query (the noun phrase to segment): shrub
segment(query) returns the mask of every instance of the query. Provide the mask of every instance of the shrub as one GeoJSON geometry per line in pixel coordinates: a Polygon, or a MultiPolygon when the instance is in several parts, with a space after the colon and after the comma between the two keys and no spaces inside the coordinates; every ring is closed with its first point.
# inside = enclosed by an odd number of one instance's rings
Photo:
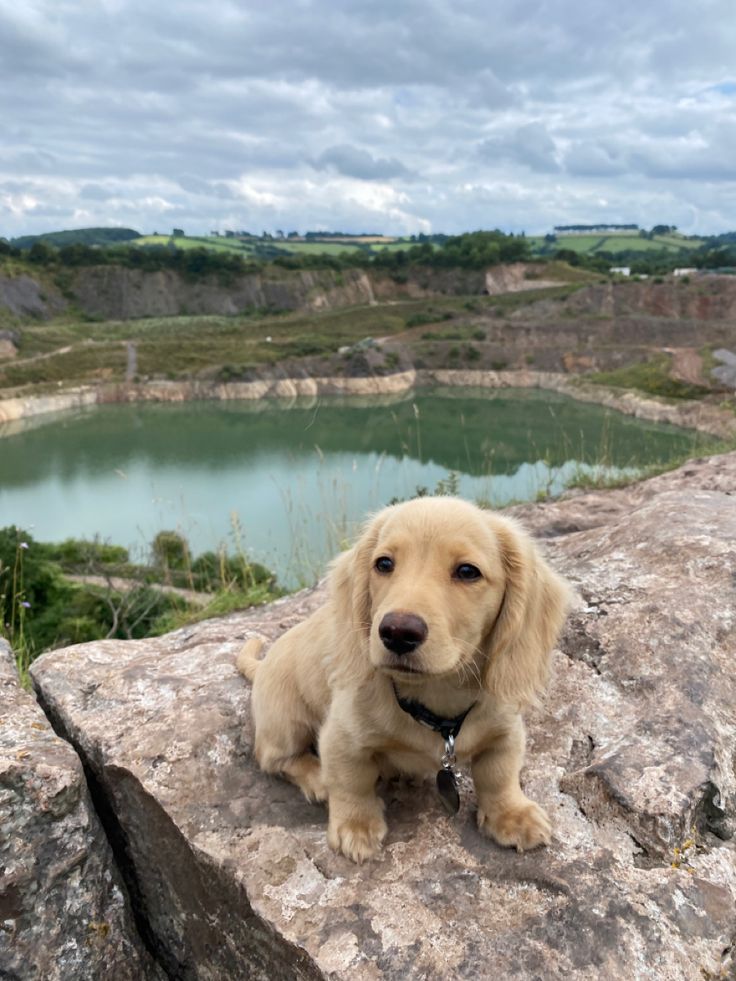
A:
{"type": "Polygon", "coordinates": [[[164,530],[157,534],[152,543],[152,552],[155,564],[166,570],[180,570],[190,567],[190,553],[188,543],[182,535],[174,531],[164,530]]]}

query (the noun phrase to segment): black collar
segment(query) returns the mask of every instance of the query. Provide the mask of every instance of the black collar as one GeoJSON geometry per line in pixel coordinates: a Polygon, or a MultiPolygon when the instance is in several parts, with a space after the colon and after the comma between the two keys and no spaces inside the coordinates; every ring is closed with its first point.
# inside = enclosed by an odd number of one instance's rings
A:
{"type": "Polygon", "coordinates": [[[451,719],[440,717],[424,705],[416,700],[400,696],[393,681],[392,685],[396,699],[401,709],[410,715],[419,723],[440,733],[445,742],[450,736],[456,738],[465,719],[476,703],[475,701],[461,714],[451,719]]]}

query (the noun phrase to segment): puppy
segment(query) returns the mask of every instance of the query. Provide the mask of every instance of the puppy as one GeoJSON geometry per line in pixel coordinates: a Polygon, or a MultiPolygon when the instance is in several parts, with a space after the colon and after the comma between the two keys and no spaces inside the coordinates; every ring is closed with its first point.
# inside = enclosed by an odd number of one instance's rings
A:
{"type": "Polygon", "coordinates": [[[305,621],[278,638],[263,660],[259,660],[260,640],[250,640],[236,659],[238,668],[253,683],[252,706],[255,729],[255,755],[263,771],[283,775],[298,785],[309,799],[329,803],[328,843],[357,863],[376,855],[387,829],[376,785],[379,776],[400,773],[423,776],[437,771],[453,745],[425,722],[439,718],[457,724],[454,749],[459,764],[469,764],[477,796],[479,828],[500,844],[526,850],[550,842],[550,823],[545,812],[522,793],[519,782],[525,739],[520,709],[534,701],[547,682],[549,657],[570,603],[568,586],[547,565],[528,536],[513,521],[456,498],[425,497],[386,508],[367,522],[356,545],[331,564],[327,602],[305,621]],[[424,724],[408,711],[418,705],[424,724]]]}

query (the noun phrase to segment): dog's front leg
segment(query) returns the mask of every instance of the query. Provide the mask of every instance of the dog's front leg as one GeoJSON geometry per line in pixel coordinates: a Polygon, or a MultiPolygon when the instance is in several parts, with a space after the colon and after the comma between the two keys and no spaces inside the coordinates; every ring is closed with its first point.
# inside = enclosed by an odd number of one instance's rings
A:
{"type": "Polygon", "coordinates": [[[376,785],[379,775],[379,768],[374,758],[373,750],[361,741],[360,734],[341,721],[341,713],[335,710],[334,704],[320,734],[319,749],[323,775],[327,791],[329,812],[328,839],[329,846],[359,864],[374,856],[379,849],[387,831],[383,813],[383,803],[376,794],[376,785]]]}
{"type": "Polygon", "coordinates": [[[472,762],[472,773],[478,801],[478,827],[503,846],[515,846],[519,852],[551,842],[551,828],[549,820],[544,810],[524,795],[520,787],[519,776],[524,756],[525,735],[522,720],[517,716],[509,729],[475,757],[472,762]]]}

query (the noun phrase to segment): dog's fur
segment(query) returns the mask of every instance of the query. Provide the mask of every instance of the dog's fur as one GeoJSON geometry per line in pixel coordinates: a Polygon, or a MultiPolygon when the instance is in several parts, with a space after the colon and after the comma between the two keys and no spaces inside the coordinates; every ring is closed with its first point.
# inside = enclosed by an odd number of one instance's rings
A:
{"type": "Polygon", "coordinates": [[[501,844],[523,850],[550,842],[550,824],[545,812],[522,793],[518,779],[524,756],[524,731],[520,710],[535,699],[547,682],[549,654],[566,615],[569,588],[546,564],[529,538],[514,521],[455,498],[427,497],[388,507],[367,523],[356,545],[338,557],[331,567],[327,603],[276,641],[263,661],[258,659],[261,641],[250,640],[237,658],[238,669],[254,682],[252,698],[256,758],[264,771],[283,775],[298,785],[309,799],[329,801],[328,844],[358,863],[376,854],[386,833],[382,804],[375,792],[379,775],[436,773],[444,745],[439,734],[419,724],[399,707],[393,687],[444,717],[455,717],[475,702],[455,742],[458,761],[470,765],[477,795],[479,827],[501,844]],[[378,629],[387,613],[423,618],[427,635],[413,651],[399,655],[385,647],[378,629]],[[477,568],[480,578],[467,579],[467,564],[477,568]]]}

